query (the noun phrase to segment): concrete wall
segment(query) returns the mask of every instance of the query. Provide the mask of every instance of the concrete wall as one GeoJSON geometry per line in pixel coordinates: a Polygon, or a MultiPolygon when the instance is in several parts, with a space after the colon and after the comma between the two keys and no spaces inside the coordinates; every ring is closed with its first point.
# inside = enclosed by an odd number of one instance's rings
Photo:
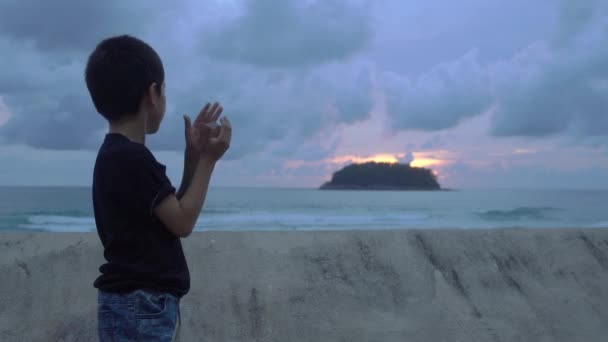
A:
{"type": "MultiPolygon", "coordinates": [[[[591,230],[358,231],[350,232],[223,232],[197,233],[183,241],[192,276],[192,290],[182,301],[183,341],[531,341],[606,341],[608,334],[608,229],[591,230]]],[[[48,233],[5,233],[0,233],[0,341],[96,341],[96,292],[92,284],[103,256],[96,234],[48,233]]]]}

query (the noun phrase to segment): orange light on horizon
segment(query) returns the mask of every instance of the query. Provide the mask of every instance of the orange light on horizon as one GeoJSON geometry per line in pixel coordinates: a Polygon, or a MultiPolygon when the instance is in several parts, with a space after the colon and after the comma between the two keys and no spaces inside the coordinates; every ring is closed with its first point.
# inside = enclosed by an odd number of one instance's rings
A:
{"type": "MultiPolygon", "coordinates": [[[[373,155],[367,156],[347,155],[337,156],[320,160],[313,161],[291,160],[284,162],[283,167],[286,169],[297,169],[304,166],[342,164],[353,163],[358,164],[370,162],[395,164],[400,162],[407,155],[404,153],[393,154],[389,153],[381,153],[373,155]]],[[[422,168],[439,167],[450,163],[450,154],[448,151],[438,150],[440,151],[426,152],[413,152],[412,155],[413,159],[410,163],[410,166],[422,168]]]]}
{"type": "Polygon", "coordinates": [[[417,158],[415,157],[413,161],[410,164],[411,167],[425,168],[428,167],[436,166],[440,166],[446,163],[444,160],[437,159],[431,158],[417,158]]]}
{"type": "Polygon", "coordinates": [[[336,164],[340,164],[349,162],[356,163],[365,163],[369,162],[384,163],[398,163],[399,159],[395,155],[389,154],[377,154],[372,156],[366,157],[361,157],[352,155],[342,156],[327,159],[326,161],[330,163],[336,164]]]}
{"type": "Polygon", "coordinates": [[[413,159],[410,163],[410,166],[415,167],[423,168],[436,167],[440,167],[450,163],[452,154],[448,151],[444,150],[436,150],[438,151],[422,152],[413,152],[413,159]]]}

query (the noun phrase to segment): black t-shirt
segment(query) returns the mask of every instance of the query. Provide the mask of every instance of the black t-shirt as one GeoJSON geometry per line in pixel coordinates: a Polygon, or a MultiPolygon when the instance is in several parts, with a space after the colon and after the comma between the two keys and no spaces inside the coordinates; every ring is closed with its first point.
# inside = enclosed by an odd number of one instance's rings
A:
{"type": "Polygon", "coordinates": [[[145,146],[131,141],[121,134],[111,133],[106,136],[99,151],[95,165],[93,181],[93,202],[97,231],[104,248],[105,263],[99,269],[102,274],[93,282],[96,288],[109,292],[126,292],[138,289],[151,289],[169,292],[180,297],[188,292],[190,285],[190,275],[181,244],[180,238],[173,235],[153,213],[154,208],[164,199],[175,191],[165,173],[165,166],[159,163],[145,146]]]}

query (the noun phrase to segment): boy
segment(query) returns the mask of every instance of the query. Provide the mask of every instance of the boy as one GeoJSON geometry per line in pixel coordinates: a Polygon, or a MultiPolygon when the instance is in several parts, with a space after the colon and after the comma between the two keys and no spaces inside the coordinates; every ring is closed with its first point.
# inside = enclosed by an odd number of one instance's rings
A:
{"type": "Polygon", "coordinates": [[[179,300],[190,288],[189,272],[180,241],[191,233],[203,205],[214,166],[229,147],[232,129],[229,120],[223,116],[220,127],[212,128],[223,109],[218,103],[205,106],[193,124],[184,115],[186,147],[182,184],[176,193],[165,173],[165,166],[157,162],[145,145],[145,135],[156,133],[165,113],[164,71],[161,59],[153,49],[141,40],[128,36],[117,36],[102,41],[90,55],[85,72],[86,84],[96,109],[109,123],[109,131],[98,153],[93,176],[93,200],[97,231],[103,245],[106,263],[100,267],[101,274],[93,284],[98,290],[98,333],[101,341],[175,341],[179,326],[179,300]]]}

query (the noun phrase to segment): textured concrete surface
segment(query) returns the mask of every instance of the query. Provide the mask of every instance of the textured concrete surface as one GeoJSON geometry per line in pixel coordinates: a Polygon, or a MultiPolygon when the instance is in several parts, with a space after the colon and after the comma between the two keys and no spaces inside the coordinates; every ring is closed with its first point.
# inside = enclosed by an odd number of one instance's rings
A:
{"type": "MultiPolygon", "coordinates": [[[[221,232],[197,233],[183,241],[192,274],[192,291],[182,300],[183,336],[185,341],[529,341],[605,341],[608,334],[608,229],[565,230],[489,230],[305,232],[221,232]]],[[[0,236],[0,341],[96,341],[96,292],[92,285],[102,258],[102,250],[95,234],[2,232],[0,236]]]]}

